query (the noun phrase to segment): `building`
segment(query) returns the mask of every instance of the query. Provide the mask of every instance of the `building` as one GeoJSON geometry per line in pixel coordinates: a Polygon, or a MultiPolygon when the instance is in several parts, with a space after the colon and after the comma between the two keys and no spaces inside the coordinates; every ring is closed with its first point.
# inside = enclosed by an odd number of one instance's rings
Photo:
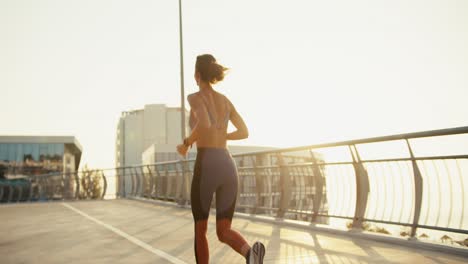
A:
{"type": "MultiPolygon", "coordinates": [[[[117,128],[116,145],[116,167],[124,167],[142,164],[142,155],[144,151],[154,144],[159,145],[172,145],[174,147],[182,141],[181,130],[181,115],[180,108],[172,107],[167,107],[163,104],[152,104],[145,105],[143,109],[125,112],[123,112],[119,120],[117,128]]],[[[186,111],[186,128],[188,128],[188,123],[189,113],[186,111]]]]}
{"type": "Polygon", "coordinates": [[[0,202],[17,201],[31,199],[34,195],[35,199],[42,199],[32,193],[41,193],[41,195],[49,195],[54,198],[54,191],[50,186],[59,186],[63,190],[62,194],[71,195],[74,182],[64,175],[78,171],[82,153],[82,148],[79,142],[73,136],[0,136],[0,202]],[[37,181],[45,175],[58,175],[56,176],[46,176],[48,183],[48,189],[39,191],[37,181]],[[22,191],[18,192],[11,192],[11,186],[20,186],[22,191]],[[31,176],[44,175],[37,177],[31,176]]]}
{"type": "Polygon", "coordinates": [[[23,175],[37,175],[55,172],[68,173],[77,171],[80,163],[82,152],[82,147],[75,137],[71,136],[0,136],[0,165],[3,169],[1,171],[3,178],[16,177],[23,175]]]}

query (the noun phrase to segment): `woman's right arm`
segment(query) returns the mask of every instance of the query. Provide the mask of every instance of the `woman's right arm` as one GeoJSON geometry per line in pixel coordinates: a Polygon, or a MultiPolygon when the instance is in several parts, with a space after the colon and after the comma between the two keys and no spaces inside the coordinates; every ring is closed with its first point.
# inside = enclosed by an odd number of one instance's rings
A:
{"type": "Polygon", "coordinates": [[[231,108],[230,115],[230,120],[236,128],[237,130],[233,132],[227,134],[227,140],[239,140],[243,139],[248,138],[249,134],[248,129],[243,119],[240,115],[236,110],[232,103],[229,100],[230,110],[231,108]]]}

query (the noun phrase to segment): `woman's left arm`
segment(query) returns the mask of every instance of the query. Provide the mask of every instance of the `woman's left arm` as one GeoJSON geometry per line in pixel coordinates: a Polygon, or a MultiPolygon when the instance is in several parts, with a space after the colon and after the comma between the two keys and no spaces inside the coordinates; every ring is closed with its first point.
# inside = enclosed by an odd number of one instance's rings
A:
{"type": "MultiPolygon", "coordinates": [[[[191,128],[191,132],[189,136],[185,138],[183,144],[177,146],[178,153],[185,156],[187,151],[190,146],[198,140],[200,133],[200,131],[209,128],[211,125],[206,108],[197,97],[196,95],[192,94],[187,98],[191,108],[191,111],[196,119],[194,126],[191,128]]],[[[191,117],[192,119],[192,114],[191,117]]]]}

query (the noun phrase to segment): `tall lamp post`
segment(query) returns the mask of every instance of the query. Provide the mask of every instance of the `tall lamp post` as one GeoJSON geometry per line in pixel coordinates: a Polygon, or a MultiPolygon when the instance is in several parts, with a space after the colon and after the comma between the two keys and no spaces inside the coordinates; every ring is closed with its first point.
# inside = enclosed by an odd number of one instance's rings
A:
{"type": "MultiPolygon", "coordinates": [[[[184,82],[183,51],[183,47],[182,14],[182,5],[181,0],[179,0],[179,25],[180,47],[180,69],[181,91],[181,131],[182,139],[185,139],[186,135],[185,109],[185,101],[184,82]]],[[[182,174],[184,179],[182,197],[178,200],[179,205],[185,205],[189,199],[187,194],[189,193],[188,183],[184,174],[185,169],[184,167],[182,174]]]]}
{"type": "Polygon", "coordinates": [[[181,0],[179,0],[179,25],[180,47],[180,78],[181,84],[180,82],[181,88],[181,131],[182,139],[185,139],[186,135],[185,108],[185,101],[184,82],[184,78],[183,49],[182,18],[182,5],[181,0]]]}

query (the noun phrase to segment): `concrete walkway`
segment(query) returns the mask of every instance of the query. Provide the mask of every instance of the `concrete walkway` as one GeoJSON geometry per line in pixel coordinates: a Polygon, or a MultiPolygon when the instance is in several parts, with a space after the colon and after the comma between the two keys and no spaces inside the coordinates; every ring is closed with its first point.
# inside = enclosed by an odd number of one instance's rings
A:
{"type": "MultiPolygon", "coordinates": [[[[113,200],[107,201],[58,202],[0,205],[0,263],[195,263],[193,249],[193,222],[190,210],[129,200],[113,200]]],[[[420,249],[403,247],[369,240],[276,225],[239,218],[234,218],[233,227],[246,237],[248,241],[261,241],[266,245],[267,253],[265,263],[386,263],[468,263],[461,257],[420,249]]],[[[217,240],[215,226],[215,217],[211,216],[208,233],[211,259],[211,263],[245,263],[244,259],[228,247],[217,240]]]]}

